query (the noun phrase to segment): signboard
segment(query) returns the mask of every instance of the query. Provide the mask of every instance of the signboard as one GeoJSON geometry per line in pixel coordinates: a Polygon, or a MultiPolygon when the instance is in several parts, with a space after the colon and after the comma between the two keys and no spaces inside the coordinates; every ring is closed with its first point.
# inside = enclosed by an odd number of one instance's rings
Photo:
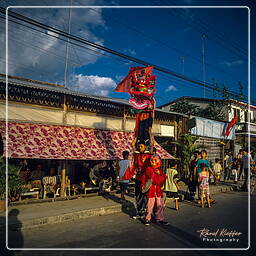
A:
{"type": "Polygon", "coordinates": [[[161,136],[175,137],[174,136],[174,126],[166,125],[160,125],[161,136]]]}

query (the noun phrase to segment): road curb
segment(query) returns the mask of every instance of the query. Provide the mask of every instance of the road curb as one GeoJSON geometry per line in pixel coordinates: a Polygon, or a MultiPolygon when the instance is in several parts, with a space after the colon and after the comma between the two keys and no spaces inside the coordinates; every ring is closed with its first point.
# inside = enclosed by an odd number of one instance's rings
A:
{"type": "MultiPolygon", "coordinates": [[[[115,213],[119,213],[122,212],[122,207],[121,203],[116,205],[103,207],[93,209],[89,209],[75,212],[66,213],[54,216],[50,216],[39,218],[21,221],[20,220],[16,221],[14,220],[12,221],[10,216],[9,219],[9,228],[14,230],[21,229],[30,229],[50,224],[56,224],[65,222],[70,221],[74,221],[79,219],[83,219],[96,216],[101,216],[115,213]]],[[[210,190],[210,192],[213,196],[215,194],[228,192],[234,190],[232,186],[227,186],[229,187],[221,187],[217,189],[210,190]]],[[[0,228],[6,225],[5,224],[5,223],[0,223],[0,228]]],[[[185,198],[185,197],[182,193],[181,195],[182,197],[182,202],[185,198]]]]}
{"type": "Polygon", "coordinates": [[[110,214],[122,212],[121,205],[115,205],[113,206],[103,207],[95,209],[91,209],[75,212],[68,213],[55,216],[51,216],[45,217],[29,220],[21,221],[21,223],[13,222],[9,221],[9,228],[12,229],[29,229],[46,225],[50,224],[54,224],[81,219],[97,216],[107,215],[110,214]]]}

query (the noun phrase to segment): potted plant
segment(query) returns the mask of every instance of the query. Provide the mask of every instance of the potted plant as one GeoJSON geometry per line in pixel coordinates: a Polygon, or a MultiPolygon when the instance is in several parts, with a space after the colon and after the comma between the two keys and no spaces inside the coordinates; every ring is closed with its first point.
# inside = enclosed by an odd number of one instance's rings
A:
{"type": "MultiPolygon", "coordinates": [[[[19,178],[20,167],[12,164],[8,164],[8,200],[10,201],[14,201],[18,199],[22,190],[23,181],[22,181],[20,177],[19,178]]],[[[0,159],[0,198],[1,200],[0,204],[5,207],[6,193],[6,162],[5,160],[2,156],[0,159]]]]}
{"type": "Polygon", "coordinates": [[[0,212],[5,211],[6,205],[6,174],[6,166],[3,158],[1,156],[0,161],[0,212]]]}

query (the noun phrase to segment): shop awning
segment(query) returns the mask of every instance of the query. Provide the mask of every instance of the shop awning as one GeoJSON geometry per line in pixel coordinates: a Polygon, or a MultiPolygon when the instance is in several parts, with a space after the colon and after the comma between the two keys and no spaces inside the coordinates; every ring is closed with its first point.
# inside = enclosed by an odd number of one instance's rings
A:
{"type": "MultiPolygon", "coordinates": [[[[132,151],[131,143],[133,139],[133,132],[128,132],[110,131],[88,128],[70,126],[50,125],[46,125],[31,123],[24,123],[8,122],[8,157],[15,158],[26,158],[49,159],[63,159],[86,160],[108,160],[121,159],[123,150],[132,151]]],[[[162,159],[173,159],[173,157],[159,145],[156,143],[157,152],[162,159]]],[[[4,154],[6,155],[6,122],[0,122],[0,129],[4,142],[4,154]]]]}

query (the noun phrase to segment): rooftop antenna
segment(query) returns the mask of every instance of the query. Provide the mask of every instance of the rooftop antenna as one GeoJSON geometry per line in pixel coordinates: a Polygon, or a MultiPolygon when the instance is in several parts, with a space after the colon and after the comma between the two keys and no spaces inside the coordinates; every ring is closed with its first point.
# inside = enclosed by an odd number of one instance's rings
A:
{"type": "Polygon", "coordinates": [[[182,68],[182,73],[184,77],[184,68],[185,56],[181,56],[182,68]]]}
{"type": "Polygon", "coordinates": [[[205,40],[206,36],[204,33],[201,38],[202,40],[202,79],[204,83],[204,93],[203,91],[204,97],[203,95],[204,99],[206,95],[204,94],[206,93],[205,86],[205,81],[206,83],[205,78],[205,40]]]}

